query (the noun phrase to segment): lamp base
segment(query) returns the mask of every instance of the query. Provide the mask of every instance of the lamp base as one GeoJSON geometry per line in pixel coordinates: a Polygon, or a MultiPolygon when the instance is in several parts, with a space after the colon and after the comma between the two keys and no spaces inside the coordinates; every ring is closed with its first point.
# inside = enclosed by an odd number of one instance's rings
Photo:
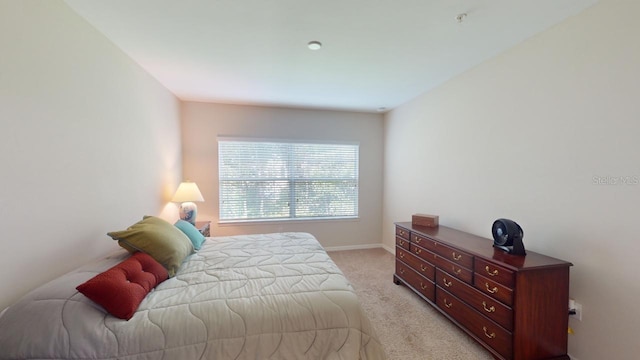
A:
{"type": "Polygon", "coordinates": [[[193,202],[182,202],[180,208],[179,215],[181,220],[187,221],[195,226],[196,219],[197,213],[197,205],[193,202]]]}

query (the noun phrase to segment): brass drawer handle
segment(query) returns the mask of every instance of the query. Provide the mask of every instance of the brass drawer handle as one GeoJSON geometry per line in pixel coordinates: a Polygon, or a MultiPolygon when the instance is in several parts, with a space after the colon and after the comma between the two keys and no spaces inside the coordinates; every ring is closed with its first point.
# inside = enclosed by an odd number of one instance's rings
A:
{"type": "Polygon", "coordinates": [[[401,267],[399,271],[402,276],[405,272],[406,271],[402,268],[401,267]]]}
{"type": "Polygon", "coordinates": [[[486,302],[484,301],[482,302],[484,310],[487,312],[492,313],[490,312],[495,312],[495,308],[496,307],[492,306],[488,308],[487,307],[486,302]]]}
{"type": "Polygon", "coordinates": [[[494,332],[493,332],[489,334],[487,329],[486,326],[483,326],[483,329],[485,336],[491,339],[495,338],[495,336],[496,336],[494,332]]]}
{"type": "Polygon", "coordinates": [[[456,255],[455,251],[454,253],[453,251],[452,256],[453,260],[457,261],[461,259],[462,255],[460,254],[456,255]]]}
{"type": "Polygon", "coordinates": [[[422,284],[424,283],[420,282],[420,286],[422,290],[425,290],[429,287],[427,286],[422,284]]]}
{"type": "Polygon", "coordinates": [[[427,270],[427,266],[426,268],[425,266],[421,264],[420,267],[422,272],[425,272],[427,270]]]}
{"type": "Polygon", "coordinates": [[[415,253],[416,251],[416,254],[421,254],[421,249],[416,249],[415,253]]]}
{"type": "Polygon", "coordinates": [[[491,276],[495,276],[498,275],[498,271],[497,269],[493,271],[490,271],[490,270],[489,266],[486,266],[485,269],[487,273],[491,276]]]}
{"type": "Polygon", "coordinates": [[[455,275],[460,275],[461,271],[461,268],[458,268],[456,271],[455,266],[452,266],[452,271],[453,271],[455,275]]]}
{"type": "Polygon", "coordinates": [[[416,237],[416,240],[415,240],[418,245],[420,243],[422,239],[418,237],[416,237]]]}
{"type": "Polygon", "coordinates": [[[399,252],[399,258],[402,259],[404,258],[404,253],[403,252],[399,252]]]}
{"type": "Polygon", "coordinates": [[[446,298],[443,299],[444,304],[447,308],[451,308],[453,304],[450,302],[448,303],[446,298]]]}
{"type": "Polygon", "coordinates": [[[400,246],[404,246],[404,241],[403,240],[399,240],[399,244],[400,246]]]}
{"type": "Polygon", "coordinates": [[[443,282],[446,287],[450,287],[452,286],[452,282],[447,282],[446,278],[443,278],[443,282]]]}
{"type": "Polygon", "coordinates": [[[488,283],[485,283],[486,289],[489,292],[493,294],[498,292],[498,288],[496,287],[490,288],[488,283]]]}

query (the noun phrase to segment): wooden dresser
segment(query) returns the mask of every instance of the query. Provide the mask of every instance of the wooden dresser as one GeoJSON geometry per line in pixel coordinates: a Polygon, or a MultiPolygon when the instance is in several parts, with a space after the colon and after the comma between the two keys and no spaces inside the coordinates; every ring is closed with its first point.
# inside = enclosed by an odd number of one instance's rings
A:
{"type": "Polygon", "coordinates": [[[544,359],[569,359],[567,352],[569,273],[571,263],[528,251],[526,256],[514,256],[493,247],[493,240],[474,235],[443,226],[432,228],[417,226],[407,223],[395,223],[396,255],[396,266],[394,280],[396,284],[405,284],[488,350],[497,359],[531,360],[544,359]]]}

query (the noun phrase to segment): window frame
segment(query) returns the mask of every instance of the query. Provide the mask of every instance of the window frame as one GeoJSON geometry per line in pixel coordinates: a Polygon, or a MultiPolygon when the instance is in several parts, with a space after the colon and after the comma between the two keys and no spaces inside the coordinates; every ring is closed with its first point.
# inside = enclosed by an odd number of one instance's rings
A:
{"type": "MultiPolygon", "coordinates": [[[[286,222],[304,222],[327,221],[353,221],[359,219],[360,192],[360,142],[352,141],[318,140],[251,137],[218,136],[217,139],[218,183],[218,223],[222,225],[229,224],[235,224],[250,223],[250,224],[286,222]],[[325,216],[297,217],[291,217],[295,213],[296,206],[290,206],[288,217],[240,219],[222,219],[222,202],[221,185],[223,180],[221,178],[220,141],[235,142],[248,142],[259,143],[263,142],[272,143],[314,144],[327,145],[344,145],[355,146],[357,150],[355,179],[347,179],[356,182],[355,209],[355,215],[325,216]]],[[[289,175],[286,179],[289,184],[289,198],[290,204],[295,204],[295,185],[295,178],[290,170],[289,175]]],[[[279,180],[283,182],[284,178],[279,180]]]]}

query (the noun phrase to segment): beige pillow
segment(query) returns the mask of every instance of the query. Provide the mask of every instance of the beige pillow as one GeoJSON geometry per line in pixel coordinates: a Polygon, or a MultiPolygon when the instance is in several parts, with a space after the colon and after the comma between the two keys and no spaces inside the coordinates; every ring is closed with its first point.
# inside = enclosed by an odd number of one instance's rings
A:
{"type": "Polygon", "coordinates": [[[107,235],[118,241],[119,245],[131,252],[140,251],[149,255],[164,266],[168,272],[170,277],[173,277],[183,261],[186,257],[194,252],[193,246],[189,238],[180,230],[165,220],[152,216],[144,216],[144,219],[132,225],[125,230],[110,232],[107,235]]]}

